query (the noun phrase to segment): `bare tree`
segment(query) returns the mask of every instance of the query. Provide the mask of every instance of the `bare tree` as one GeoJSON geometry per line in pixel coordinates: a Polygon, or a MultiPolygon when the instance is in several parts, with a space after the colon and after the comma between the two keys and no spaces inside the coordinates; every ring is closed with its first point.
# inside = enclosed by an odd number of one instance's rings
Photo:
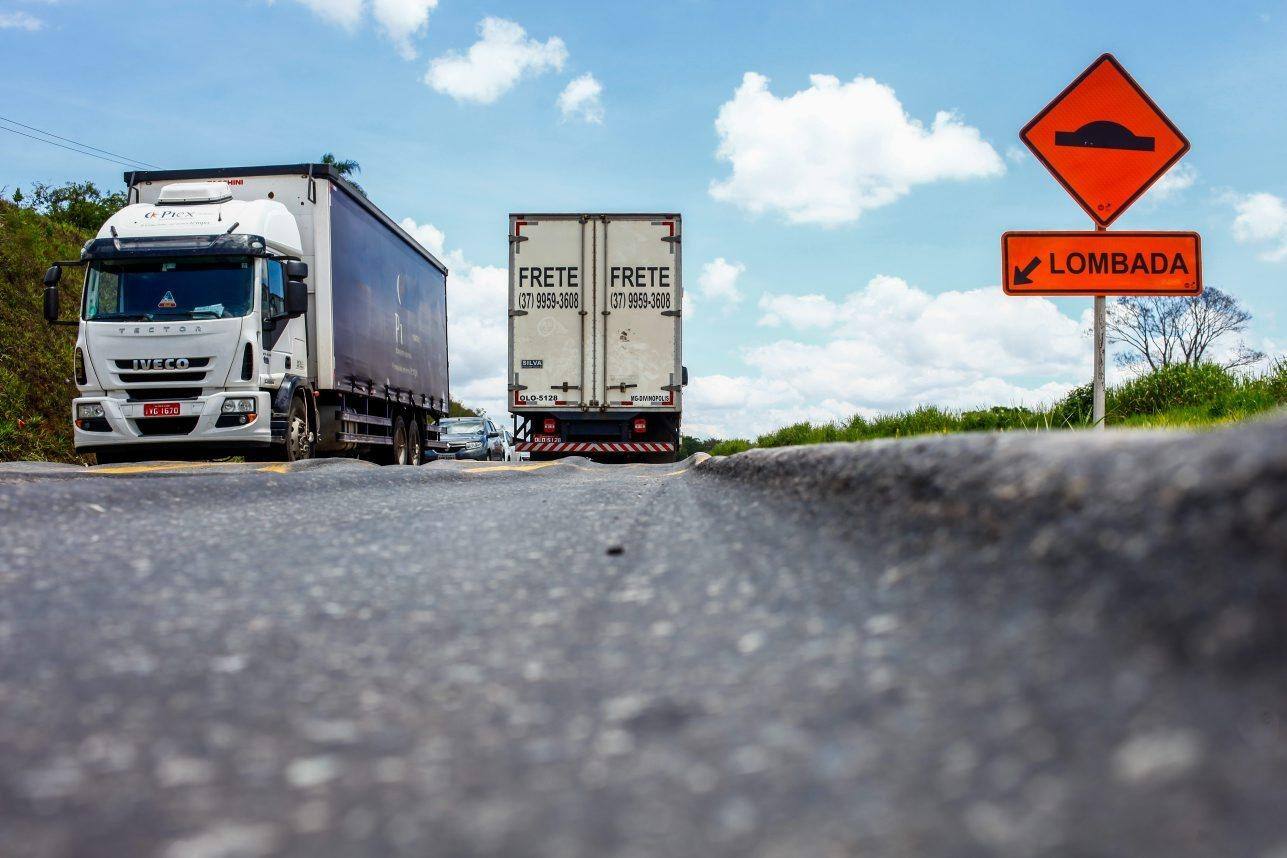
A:
{"type": "MultiPolygon", "coordinates": [[[[1146,364],[1151,371],[1177,364],[1197,365],[1207,360],[1213,345],[1223,337],[1244,332],[1253,316],[1234,297],[1218,289],[1208,288],[1201,295],[1181,298],[1163,297],[1129,297],[1117,299],[1109,308],[1107,330],[1109,342],[1126,348],[1115,356],[1119,365],[1134,366],[1146,364]]],[[[1230,369],[1255,363],[1265,358],[1263,353],[1250,348],[1240,340],[1233,355],[1223,364],[1230,369]]]]}

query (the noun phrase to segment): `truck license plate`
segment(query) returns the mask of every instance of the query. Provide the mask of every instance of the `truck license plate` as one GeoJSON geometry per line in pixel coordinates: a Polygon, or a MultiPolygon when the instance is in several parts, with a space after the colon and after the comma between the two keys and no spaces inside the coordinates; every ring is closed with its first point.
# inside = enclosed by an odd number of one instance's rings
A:
{"type": "Polygon", "coordinates": [[[143,414],[144,417],[167,417],[180,415],[180,403],[149,403],[144,405],[143,414]]]}
{"type": "Polygon", "coordinates": [[[556,443],[561,441],[561,437],[557,435],[548,435],[538,434],[533,436],[533,442],[538,443],[556,443]]]}

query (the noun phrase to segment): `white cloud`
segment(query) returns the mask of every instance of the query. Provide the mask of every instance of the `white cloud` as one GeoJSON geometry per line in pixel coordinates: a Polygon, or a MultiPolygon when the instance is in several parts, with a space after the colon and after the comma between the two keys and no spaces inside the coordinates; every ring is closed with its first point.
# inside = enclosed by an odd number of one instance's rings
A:
{"type": "Polygon", "coordinates": [[[445,234],[432,224],[417,224],[412,218],[404,218],[399,225],[410,234],[424,247],[441,260],[446,261],[447,257],[445,250],[445,234]]]}
{"type": "Polygon", "coordinates": [[[807,335],[808,341],[785,339],[743,350],[744,375],[695,376],[687,392],[685,417],[689,434],[748,437],[801,420],[824,422],[930,405],[961,409],[986,406],[1049,403],[1090,376],[1091,346],[1084,334],[1090,320],[1067,317],[1047,299],[1006,297],[998,287],[931,295],[896,277],[877,276],[863,288],[837,301],[821,295],[765,295],[760,302],[762,326],[789,328],[807,335]]]}
{"type": "Polygon", "coordinates": [[[834,225],[857,220],[863,212],[889,204],[909,193],[913,186],[943,180],[997,176],[1005,172],[1004,161],[973,127],[964,124],[951,112],[939,111],[929,127],[908,116],[891,88],[861,75],[846,84],[829,75],[811,75],[811,87],[780,99],[769,91],[767,77],[748,71],[732,99],[721,106],[715,125],[720,138],[717,157],[731,164],[732,175],[711,185],[711,195],[755,213],[776,210],[792,222],[834,225]]]}
{"type": "Polygon", "coordinates": [[[1180,164],[1172,168],[1153,185],[1146,198],[1156,202],[1165,201],[1177,196],[1194,185],[1198,176],[1198,171],[1190,165],[1180,164]]]}
{"type": "Polygon", "coordinates": [[[508,281],[507,271],[504,267],[476,265],[468,261],[460,249],[446,250],[445,234],[432,224],[417,224],[413,219],[404,218],[399,225],[448,266],[448,330],[452,397],[470,407],[483,408],[493,417],[506,418],[506,392],[508,281]]]}
{"type": "Polygon", "coordinates": [[[33,32],[43,28],[44,22],[40,19],[24,11],[13,11],[11,12],[0,12],[0,29],[19,29],[33,32]]]}
{"type": "Polygon", "coordinates": [[[543,43],[527,37],[526,31],[516,22],[488,16],[479,25],[480,40],[474,43],[464,55],[452,52],[432,60],[424,80],[430,87],[457,100],[486,104],[492,103],[518,83],[525,74],[537,75],[550,70],[561,70],[569,55],[564,43],[559,37],[552,37],[543,43]]]}
{"type": "Polygon", "coordinates": [[[350,29],[356,28],[362,17],[365,0],[297,0],[327,22],[350,29]]]}
{"type": "Polygon", "coordinates": [[[1270,261],[1281,261],[1287,258],[1287,204],[1283,199],[1272,194],[1262,192],[1235,199],[1236,216],[1232,226],[1234,238],[1241,243],[1261,244],[1268,243],[1274,245],[1261,253],[1261,258],[1270,261]]]}
{"type": "Polygon", "coordinates": [[[703,300],[714,300],[723,302],[726,309],[742,300],[742,295],[738,285],[738,280],[745,270],[745,266],[738,262],[729,263],[724,257],[718,257],[712,261],[704,264],[698,279],[698,287],[703,300]]]}
{"type": "Polygon", "coordinates": [[[601,100],[603,86],[592,74],[586,73],[569,82],[558,98],[557,104],[561,112],[563,121],[577,117],[588,123],[601,124],[605,115],[601,100]]]}
{"type": "Polygon", "coordinates": [[[823,295],[815,294],[784,296],[778,296],[767,293],[760,298],[759,307],[764,313],[758,322],[760,326],[780,327],[783,323],[799,330],[811,328],[824,328],[831,325],[836,308],[836,304],[823,295]]]}
{"type": "Polygon", "coordinates": [[[376,21],[387,36],[394,44],[403,58],[410,60],[416,58],[417,52],[412,43],[412,39],[422,35],[427,26],[430,13],[436,8],[439,0],[372,0],[372,10],[376,21]]]}
{"type": "Polygon", "coordinates": [[[427,26],[430,12],[437,7],[438,0],[360,0],[296,0],[327,22],[351,31],[357,28],[369,10],[379,28],[394,45],[404,59],[413,59],[418,55],[412,40],[422,35],[427,26]]]}

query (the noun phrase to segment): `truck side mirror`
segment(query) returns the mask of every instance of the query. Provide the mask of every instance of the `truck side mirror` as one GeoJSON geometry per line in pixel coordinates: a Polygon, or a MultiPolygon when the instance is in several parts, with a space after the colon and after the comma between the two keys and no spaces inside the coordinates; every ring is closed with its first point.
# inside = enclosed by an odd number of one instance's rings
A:
{"type": "Polygon", "coordinates": [[[682,371],[681,386],[687,386],[689,383],[689,375],[687,366],[681,366],[682,371]]]}
{"type": "Polygon", "coordinates": [[[309,271],[307,263],[295,260],[290,260],[286,262],[286,275],[288,280],[297,280],[302,281],[307,279],[309,271]]]}
{"type": "Polygon", "coordinates": [[[302,280],[288,279],[285,290],[285,309],[286,315],[292,318],[302,315],[307,311],[308,301],[308,292],[307,285],[302,280]]]}
{"type": "Polygon", "coordinates": [[[43,280],[45,286],[43,298],[44,302],[43,311],[45,320],[51,324],[58,320],[60,308],[60,299],[58,286],[61,276],[61,266],[55,265],[46,270],[43,280]]]}
{"type": "Polygon", "coordinates": [[[44,293],[44,316],[46,321],[50,323],[54,323],[58,321],[60,309],[59,290],[57,286],[50,286],[45,288],[44,293]]]}

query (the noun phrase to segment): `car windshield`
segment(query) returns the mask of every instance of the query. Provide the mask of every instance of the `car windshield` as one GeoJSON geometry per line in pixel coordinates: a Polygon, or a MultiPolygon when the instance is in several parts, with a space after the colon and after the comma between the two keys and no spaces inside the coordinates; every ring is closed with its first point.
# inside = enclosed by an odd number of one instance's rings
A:
{"type": "Polygon", "coordinates": [[[479,420],[450,420],[446,421],[442,421],[440,425],[444,433],[451,435],[457,435],[476,434],[484,431],[483,421],[479,420]]]}
{"type": "Polygon", "coordinates": [[[99,260],[91,264],[86,285],[85,318],[92,321],[152,321],[166,319],[209,319],[239,317],[248,314],[253,306],[253,259],[246,257],[197,257],[173,260],[99,260]]]}

